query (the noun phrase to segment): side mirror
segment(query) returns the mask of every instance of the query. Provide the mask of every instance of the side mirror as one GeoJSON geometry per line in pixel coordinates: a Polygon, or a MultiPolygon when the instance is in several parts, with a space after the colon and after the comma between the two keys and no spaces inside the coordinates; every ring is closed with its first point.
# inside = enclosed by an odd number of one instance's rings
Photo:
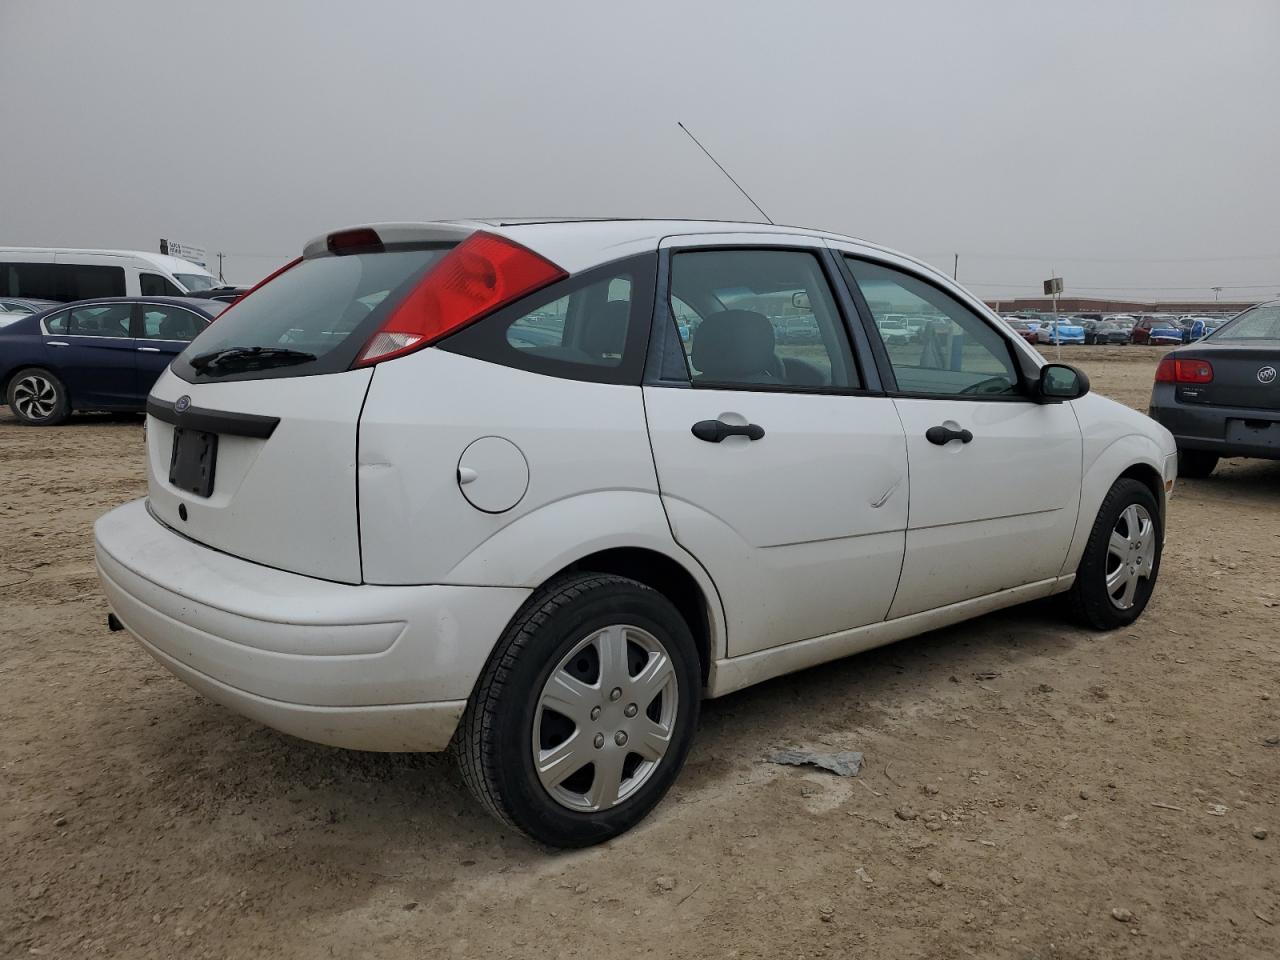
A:
{"type": "Polygon", "coordinates": [[[809,294],[804,291],[797,291],[792,293],[792,307],[801,310],[810,310],[811,306],[809,294]]]}
{"type": "Polygon", "coordinates": [[[1039,399],[1043,402],[1052,402],[1077,399],[1089,393],[1090,385],[1088,377],[1081,371],[1074,367],[1064,364],[1051,363],[1041,367],[1037,391],[1039,399]]]}

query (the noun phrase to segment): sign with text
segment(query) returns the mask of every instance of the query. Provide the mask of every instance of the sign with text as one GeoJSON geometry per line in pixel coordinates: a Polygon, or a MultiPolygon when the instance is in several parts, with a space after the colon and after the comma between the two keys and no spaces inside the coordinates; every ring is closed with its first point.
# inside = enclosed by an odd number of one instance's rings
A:
{"type": "Polygon", "coordinates": [[[161,238],[160,243],[160,253],[166,255],[182,258],[207,269],[207,251],[203,248],[175,241],[161,238]]]}

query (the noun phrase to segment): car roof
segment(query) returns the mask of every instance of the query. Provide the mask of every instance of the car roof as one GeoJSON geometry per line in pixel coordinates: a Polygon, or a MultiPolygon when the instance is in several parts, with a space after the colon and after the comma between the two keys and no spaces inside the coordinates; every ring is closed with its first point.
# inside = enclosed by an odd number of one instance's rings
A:
{"type": "Polygon", "coordinates": [[[483,218],[452,220],[358,224],[327,232],[309,241],[303,249],[305,258],[326,253],[328,235],[347,230],[374,229],[385,242],[460,241],[480,229],[504,236],[545,256],[572,273],[609,260],[651,250],[663,239],[674,236],[713,234],[742,234],[804,236],[856,244],[873,251],[903,258],[936,273],[936,269],[909,255],[854,237],[824,230],[789,225],[744,221],[647,218],[483,218]]]}
{"type": "Polygon", "coordinates": [[[201,298],[165,296],[124,296],[116,297],[88,298],[83,300],[61,303],[43,310],[35,316],[42,317],[64,309],[92,305],[119,303],[151,303],[173,305],[194,309],[207,314],[212,310],[219,308],[225,309],[226,304],[218,301],[201,298]]]}
{"type": "Polygon", "coordinates": [[[150,264],[171,274],[186,273],[213,276],[206,268],[187,260],[169,255],[145,251],[113,249],[0,246],[0,255],[7,259],[26,254],[56,255],[69,257],[84,256],[97,256],[141,260],[150,264]]]}

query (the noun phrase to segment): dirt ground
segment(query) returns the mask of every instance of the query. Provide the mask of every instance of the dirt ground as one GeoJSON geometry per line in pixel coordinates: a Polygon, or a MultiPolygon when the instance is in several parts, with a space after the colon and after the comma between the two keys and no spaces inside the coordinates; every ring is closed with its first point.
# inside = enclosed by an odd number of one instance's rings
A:
{"type": "MultiPolygon", "coordinates": [[[[63,429],[23,429],[2,409],[0,430],[0,954],[15,956],[226,957],[761,957],[1274,958],[1280,955],[1280,516],[1280,463],[1231,461],[1207,481],[1181,481],[1172,504],[1161,582],[1149,611],[1133,628],[1101,636],[1063,625],[1051,604],[1025,606],[812,670],[707,704],[689,764],[671,794],[639,829],[603,847],[565,855],[536,847],[481,814],[445,761],[431,756],[360,754],[310,745],[267,730],[207,702],[159,668],[123,634],[110,634],[91,559],[91,522],[106,509],[144,494],[142,432],[138,418],[79,417],[63,429]],[[810,745],[866,751],[866,768],[856,780],[760,762],[773,748],[810,745]]],[[[1159,348],[1064,348],[1090,374],[1095,390],[1144,410],[1159,348]]]]}

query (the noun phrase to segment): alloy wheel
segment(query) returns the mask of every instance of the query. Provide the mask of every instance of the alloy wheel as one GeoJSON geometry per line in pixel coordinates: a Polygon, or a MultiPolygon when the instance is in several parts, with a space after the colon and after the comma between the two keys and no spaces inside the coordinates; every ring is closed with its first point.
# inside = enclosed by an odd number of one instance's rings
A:
{"type": "Polygon", "coordinates": [[[38,374],[29,374],[18,381],[14,386],[13,403],[18,412],[30,420],[44,420],[52,415],[57,405],[57,391],[52,381],[45,376],[38,374]]]}
{"type": "Polygon", "coordinates": [[[1141,579],[1150,579],[1155,556],[1156,527],[1150,514],[1144,506],[1132,503],[1120,513],[1109,539],[1106,566],[1106,592],[1117,609],[1126,610],[1133,606],[1141,579]]]}
{"type": "Polygon", "coordinates": [[[577,643],[552,671],[537,701],[532,734],[532,748],[535,771],[547,793],[562,806],[578,812],[597,812],[616,806],[640,789],[662,762],[672,741],[679,704],[677,675],[669,653],[658,638],[640,627],[618,624],[599,629],[577,643]]]}

